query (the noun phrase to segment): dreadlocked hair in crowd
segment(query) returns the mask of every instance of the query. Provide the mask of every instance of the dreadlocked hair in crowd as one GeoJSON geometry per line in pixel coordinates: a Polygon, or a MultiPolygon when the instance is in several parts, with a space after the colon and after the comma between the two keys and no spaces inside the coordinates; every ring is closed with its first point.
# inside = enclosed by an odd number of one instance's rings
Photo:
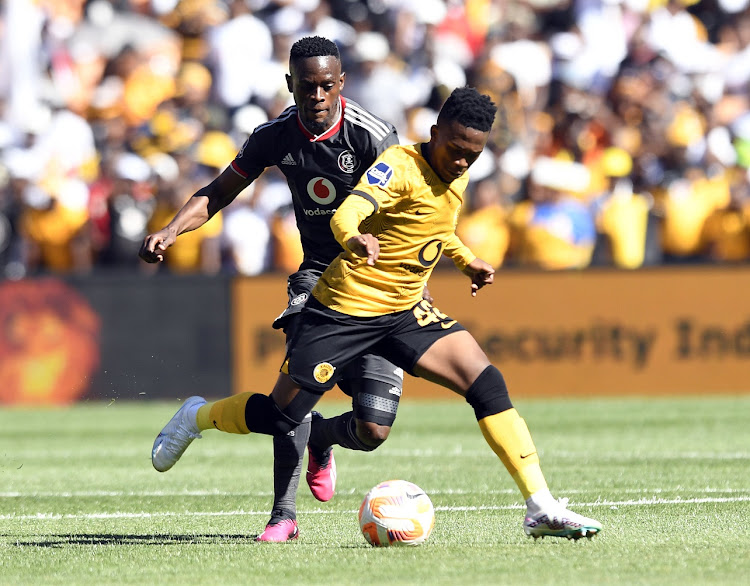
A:
{"type": "Polygon", "coordinates": [[[488,96],[480,93],[475,88],[466,86],[454,90],[443,105],[438,117],[438,123],[455,121],[463,126],[484,132],[488,132],[491,128],[495,119],[497,108],[488,96]]]}
{"type": "Polygon", "coordinates": [[[332,41],[326,38],[318,36],[308,36],[300,39],[293,44],[290,51],[290,61],[296,61],[313,57],[326,57],[330,56],[340,60],[340,53],[336,44],[332,41]]]}

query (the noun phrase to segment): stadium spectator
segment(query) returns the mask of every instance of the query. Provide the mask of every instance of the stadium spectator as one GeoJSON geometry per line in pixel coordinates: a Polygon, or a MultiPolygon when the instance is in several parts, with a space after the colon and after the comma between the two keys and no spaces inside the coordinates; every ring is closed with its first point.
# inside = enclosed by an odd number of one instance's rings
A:
{"type": "Polygon", "coordinates": [[[727,207],[717,210],[707,218],[702,236],[707,252],[708,257],[713,260],[725,262],[737,262],[746,261],[750,256],[750,190],[748,186],[748,175],[745,169],[735,167],[730,172],[730,183],[731,201],[727,207]]]}
{"type": "MultiPolygon", "coordinates": [[[[503,198],[495,169],[490,169],[488,175],[470,182],[467,192],[467,201],[462,210],[456,229],[456,233],[459,237],[474,253],[496,269],[503,264],[508,250],[510,235],[508,219],[512,202],[503,198]]],[[[480,164],[478,160],[476,167],[480,164]]]]}
{"type": "Polygon", "coordinates": [[[582,269],[590,264],[596,238],[594,219],[591,209],[575,195],[587,190],[590,180],[588,169],[580,163],[545,157],[540,157],[535,162],[528,183],[528,198],[515,205],[509,220],[511,231],[509,253],[521,265],[551,270],[570,269],[582,269]]]}

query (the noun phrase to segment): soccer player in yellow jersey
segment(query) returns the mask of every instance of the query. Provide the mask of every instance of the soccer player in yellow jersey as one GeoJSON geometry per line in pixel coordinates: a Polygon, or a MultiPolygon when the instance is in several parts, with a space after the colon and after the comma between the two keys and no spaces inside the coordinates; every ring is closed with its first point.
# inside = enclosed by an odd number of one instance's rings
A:
{"type": "MultiPolygon", "coordinates": [[[[590,537],[601,531],[601,523],[566,509],[567,501],[553,499],[542,473],[536,449],[526,424],[512,405],[502,373],[492,365],[472,335],[456,322],[422,299],[422,289],[442,253],[471,279],[471,295],[494,280],[494,268],[474,255],[454,233],[468,179],[466,171],[484,149],[497,110],[490,98],[467,86],[454,91],[442,107],[428,144],[389,147],[370,167],[330,221],[333,232],[344,250],[323,272],[300,318],[300,326],[290,341],[280,377],[270,396],[250,392],[202,405],[197,409],[180,409],[158,436],[153,451],[177,460],[200,431],[210,429],[236,433],[284,434],[298,425],[323,394],[335,385],[345,365],[366,352],[379,354],[410,373],[448,388],[464,397],[473,409],[483,436],[514,479],[527,503],[524,531],[534,537],[554,536],[571,538],[590,537]]],[[[326,435],[313,422],[310,443],[326,441],[326,435]]]]}

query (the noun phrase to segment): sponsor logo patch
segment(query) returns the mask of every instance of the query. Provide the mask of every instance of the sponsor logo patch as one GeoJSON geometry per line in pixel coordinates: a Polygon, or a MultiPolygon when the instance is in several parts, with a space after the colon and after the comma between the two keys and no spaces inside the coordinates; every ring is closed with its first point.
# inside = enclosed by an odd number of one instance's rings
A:
{"type": "Polygon", "coordinates": [[[325,216],[332,215],[336,212],[337,208],[321,209],[323,208],[316,208],[312,209],[305,209],[304,211],[305,215],[309,217],[320,216],[325,216]]]}
{"type": "Polygon", "coordinates": [[[384,162],[380,162],[366,171],[367,182],[371,185],[377,185],[381,187],[386,187],[393,175],[393,169],[384,162]]]}
{"type": "Polygon", "coordinates": [[[306,293],[302,293],[298,295],[291,301],[290,305],[294,306],[299,305],[305,302],[308,298],[308,294],[306,293]]]}
{"type": "Polygon", "coordinates": [[[400,388],[396,387],[391,387],[388,392],[393,395],[400,397],[402,395],[402,391],[400,388]]]}
{"type": "Polygon", "coordinates": [[[336,188],[330,180],[322,177],[315,177],[308,182],[307,187],[307,192],[312,200],[321,205],[327,205],[333,203],[336,197],[336,188]]]}
{"type": "Polygon", "coordinates": [[[313,373],[315,380],[320,383],[324,383],[328,381],[332,377],[335,370],[334,366],[327,362],[323,362],[315,366],[313,373]]]}

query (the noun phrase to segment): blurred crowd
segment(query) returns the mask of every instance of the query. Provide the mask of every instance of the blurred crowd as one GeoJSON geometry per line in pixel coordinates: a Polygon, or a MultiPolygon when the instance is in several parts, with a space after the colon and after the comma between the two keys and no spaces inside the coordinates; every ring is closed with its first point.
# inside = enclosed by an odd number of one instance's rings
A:
{"type": "Polygon", "coordinates": [[[161,267],[140,262],[136,253],[146,233],[162,228],[186,200],[227,166],[252,130],[293,103],[285,83],[290,45],[303,35],[318,34],[338,42],[347,79],[343,94],[396,125],[403,143],[425,141],[442,102],[453,88],[469,84],[492,96],[500,109],[488,148],[472,168],[467,200],[459,220],[458,234],[479,256],[494,265],[576,270],[590,266],[633,268],[670,262],[750,262],[750,101],[750,0],[186,0],[3,0],[0,21],[0,272],[9,280],[46,272],[88,272],[112,269],[148,272],[256,274],[295,271],[301,255],[289,191],[279,172],[272,168],[202,228],[180,237],[161,267]]]}

